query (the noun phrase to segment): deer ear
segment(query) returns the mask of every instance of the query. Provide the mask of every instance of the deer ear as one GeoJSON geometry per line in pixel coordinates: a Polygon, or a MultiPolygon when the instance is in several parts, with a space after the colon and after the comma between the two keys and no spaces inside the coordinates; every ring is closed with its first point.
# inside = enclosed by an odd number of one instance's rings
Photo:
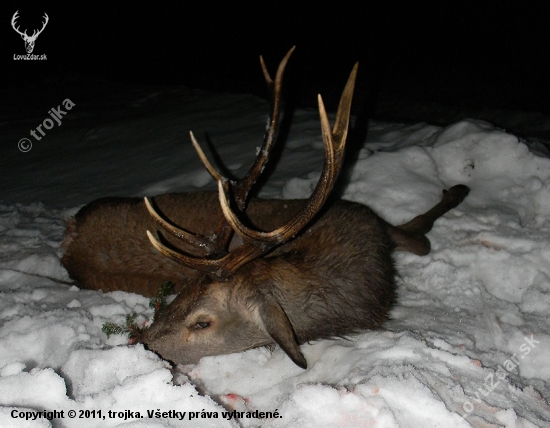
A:
{"type": "Polygon", "coordinates": [[[259,314],[265,330],[271,337],[285,352],[292,360],[295,364],[304,369],[307,369],[307,362],[300,350],[295,337],[290,321],[281,307],[271,296],[266,296],[266,301],[264,301],[260,307],[259,314]]]}

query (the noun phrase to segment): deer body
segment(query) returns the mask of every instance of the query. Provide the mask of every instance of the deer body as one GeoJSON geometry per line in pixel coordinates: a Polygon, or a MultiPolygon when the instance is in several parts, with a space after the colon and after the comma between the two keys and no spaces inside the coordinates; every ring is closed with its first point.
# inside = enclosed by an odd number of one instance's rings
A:
{"type": "MultiPolygon", "coordinates": [[[[103,198],[90,203],[78,212],[67,232],[66,251],[62,261],[73,277],[85,288],[108,291],[121,290],[134,292],[150,297],[154,296],[160,283],[167,281],[174,281],[176,294],[191,280],[202,275],[199,271],[186,268],[162,256],[151,246],[143,230],[156,228],[155,222],[147,211],[141,198],[103,198]],[[112,233],[114,229],[122,232],[112,233]]],[[[367,206],[347,201],[336,201],[319,220],[294,239],[277,248],[268,257],[272,259],[282,257],[295,265],[305,263],[304,256],[308,253],[308,266],[302,266],[309,274],[324,273],[341,268],[334,260],[340,258],[342,264],[364,263],[365,254],[377,255],[379,259],[386,259],[395,247],[384,230],[386,223],[377,216],[367,206]],[[357,228],[344,227],[346,223],[357,224],[357,228]],[[372,241],[382,244],[372,249],[372,241]],[[359,233],[359,239],[351,239],[359,233]]],[[[223,216],[216,192],[192,192],[159,195],[153,199],[163,214],[184,229],[203,235],[212,235],[223,216]]],[[[260,229],[269,230],[293,217],[306,200],[266,200],[255,198],[250,201],[247,210],[248,218],[260,229]]],[[[180,247],[180,242],[168,235],[166,239],[180,247]]],[[[187,251],[192,252],[194,247],[188,246],[187,251]]],[[[393,273],[385,268],[384,272],[393,273]]]]}
{"type": "MultiPolygon", "coordinates": [[[[387,232],[386,223],[362,204],[337,200],[318,220],[292,240],[278,247],[266,257],[252,261],[240,270],[233,279],[234,289],[229,289],[223,282],[209,287],[218,305],[232,301],[233,323],[244,314],[246,305],[253,303],[260,307],[268,297],[275,300],[285,313],[300,344],[311,340],[346,335],[360,330],[380,327],[395,299],[394,269],[391,254],[395,246],[387,232]]],[[[194,283],[204,281],[202,273],[184,267],[164,257],[152,248],[143,230],[147,227],[154,230],[155,224],[140,198],[108,198],[96,201],[83,208],[75,217],[63,263],[72,276],[85,288],[107,291],[120,290],[153,296],[162,282],[169,280],[175,282],[179,300],[190,300],[188,290],[195,291],[194,283]],[[124,233],[111,233],[115,229],[124,233]]],[[[223,216],[216,193],[199,192],[162,195],[153,199],[161,212],[183,228],[206,235],[213,232],[223,216]]],[[[269,230],[294,216],[305,200],[271,200],[251,199],[246,214],[257,228],[269,230]]],[[[251,322],[242,325],[240,331],[245,338],[255,337],[253,346],[274,343],[251,322]]],[[[163,328],[179,333],[185,320],[172,320],[163,328]]],[[[253,347],[250,343],[238,344],[233,332],[230,336],[236,351],[253,347]]],[[[185,362],[198,362],[189,355],[187,349],[185,362]]],[[[176,359],[158,350],[169,359],[176,359]]],[[[147,330],[146,334],[152,335],[153,330],[147,330]]],[[[159,337],[171,337],[165,333],[159,337]]]]}
{"type": "Polygon", "coordinates": [[[391,226],[366,206],[348,201],[335,201],[325,204],[342,162],[355,76],[357,66],[353,69],[343,94],[332,130],[319,97],[319,107],[326,154],[321,178],[309,200],[265,200],[249,197],[249,191],[264,167],[273,143],[279,111],[282,75],[291,50],[280,64],[275,81],[271,79],[262,61],[265,77],[273,96],[270,127],[255,163],[241,180],[235,181],[226,180],[211,165],[191,133],[192,141],[207,169],[218,182],[218,194],[205,192],[158,195],[152,201],[133,198],[107,198],[94,201],[80,210],[68,226],[63,263],[69,272],[84,288],[127,291],[153,296],[163,281],[175,282],[177,296],[138,340],[173,363],[197,363],[202,356],[225,354],[277,343],[298,366],[305,368],[307,363],[299,348],[300,344],[313,340],[347,335],[365,329],[377,328],[384,322],[395,300],[395,270],[391,253],[395,250],[410,251],[420,255],[429,253],[430,245],[425,235],[437,219],[462,201],[470,189],[460,184],[444,192],[441,202],[427,212],[400,226],[391,226]],[[159,226],[166,233],[152,235],[159,226]]]}

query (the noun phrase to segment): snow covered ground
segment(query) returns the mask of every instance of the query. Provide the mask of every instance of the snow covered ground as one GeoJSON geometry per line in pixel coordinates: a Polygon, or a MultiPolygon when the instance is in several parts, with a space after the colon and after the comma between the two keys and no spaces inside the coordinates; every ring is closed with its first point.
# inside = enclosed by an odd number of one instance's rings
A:
{"type": "MultiPolygon", "coordinates": [[[[346,339],[326,340],[301,346],[309,365],[305,371],[295,366],[281,350],[257,349],[238,354],[205,358],[197,365],[172,368],[141,346],[126,346],[124,337],[106,337],[100,329],[105,322],[121,322],[132,311],[150,318],[148,299],[131,293],[85,291],[66,283],[71,281],[60,262],[65,220],[86,202],[105,195],[152,195],[170,191],[213,189],[213,184],[195,156],[186,134],[191,128],[202,142],[207,134],[230,170],[241,175],[253,158],[263,132],[268,103],[252,96],[215,94],[178,88],[134,89],[96,96],[88,87],[87,97],[77,92],[63,94],[75,105],[38,141],[28,136],[51,115],[39,111],[11,123],[1,119],[3,192],[0,213],[0,427],[152,427],[156,426],[233,427],[542,427],[550,424],[550,161],[544,149],[480,121],[466,120],[443,128],[424,124],[370,123],[368,135],[354,165],[347,165],[349,181],[343,192],[344,198],[368,204],[390,222],[402,223],[437,203],[442,189],[462,182],[473,189],[465,202],[437,222],[431,234],[432,252],[424,257],[397,252],[399,299],[384,330],[366,332],[346,339]],[[27,136],[33,148],[24,154],[17,149],[17,142],[27,136]],[[48,421],[55,410],[64,417],[48,421]],[[272,412],[262,420],[256,412],[272,412]]],[[[302,198],[309,196],[322,165],[323,149],[317,115],[315,110],[296,110],[280,162],[260,196],[302,198]]],[[[50,108],[63,107],[63,97],[50,108]]]]}

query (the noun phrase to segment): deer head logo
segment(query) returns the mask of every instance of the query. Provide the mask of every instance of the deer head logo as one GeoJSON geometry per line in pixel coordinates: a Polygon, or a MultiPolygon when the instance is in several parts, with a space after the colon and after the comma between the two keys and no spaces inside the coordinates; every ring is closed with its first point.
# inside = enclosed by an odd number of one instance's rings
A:
{"type": "Polygon", "coordinates": [[[37,38],[45,28],[49,20],[48,14],[44,13],[45,20],[41,29],[39,30],[34,30],[32,35],[28,36],[26,32],[21,32],[17,26],[16,28],[16,22],[15,22],[18,17],[18,11],[16,11],[12,18],[12,26],[17,33],[21,35],[21,36],[25,42],[25,48],[28,54],[32,53],[34,48],[35,42],[37,38]]]}

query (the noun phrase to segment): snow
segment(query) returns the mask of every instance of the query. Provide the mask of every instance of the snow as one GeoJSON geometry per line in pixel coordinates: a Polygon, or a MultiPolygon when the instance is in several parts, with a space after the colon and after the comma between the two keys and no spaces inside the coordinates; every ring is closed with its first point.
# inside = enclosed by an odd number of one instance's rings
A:
{"type": "MultiPolygon", "coordinates": [[[[349,180],[342,192],[344,198],[367,204],[392,223],[401,223],[437,204],[441,190],[462,182],[473,189],[465,202],[438,221],[429,236],[433,252],[423,257],[405,253],[394,254],[398,268],[399,300],[384,328],[341,339],[319,341],[301,346],[309,369],[300,369],[279,349],[260,348],[237,354],[203,358],[199,364],[173,368],[140,345],[127,347],[125,337],[107,336],[100,330],[104,322],[123,322],[126,315],[135,311],[143,320],[152,317],[147,298],[127,292],[104,293],[77,289],[60,263],[65,221],[87,202],[104,195],[152,195],[169,191],[214,189],[187,139],[190,128],[202,142],[205,131],[229,170],[241,176],[255,155],[265,123],[267,102],[249,95],[216,94],[177,88],[133,88],[111,94],[111,103],[67,94],[75,105],[52,130],[27,153],[18,152],[15,144],[48,117],[46,112],[0,128],[10,152],[3,157],[4,200],[0,204],[0,427],[110,427],[114,426],[277,427],[541,427],[550,423],[550,333],[550,160],[542,147],[478,120],[463,120],[443,128],[426,124],[369,123],[368,136],[347,173],[349,180]],[[254,418],[253,411],[272,412],[269,418],[254,418]],[[48,412],[63,412],[63,418],[47,420],[48,412]]],[[[305,198],[312,191],[322,166],[323,148],[316,110],[296,110],[286,143],[276,168],[260,195],[268,197],[305,198]]]]}

